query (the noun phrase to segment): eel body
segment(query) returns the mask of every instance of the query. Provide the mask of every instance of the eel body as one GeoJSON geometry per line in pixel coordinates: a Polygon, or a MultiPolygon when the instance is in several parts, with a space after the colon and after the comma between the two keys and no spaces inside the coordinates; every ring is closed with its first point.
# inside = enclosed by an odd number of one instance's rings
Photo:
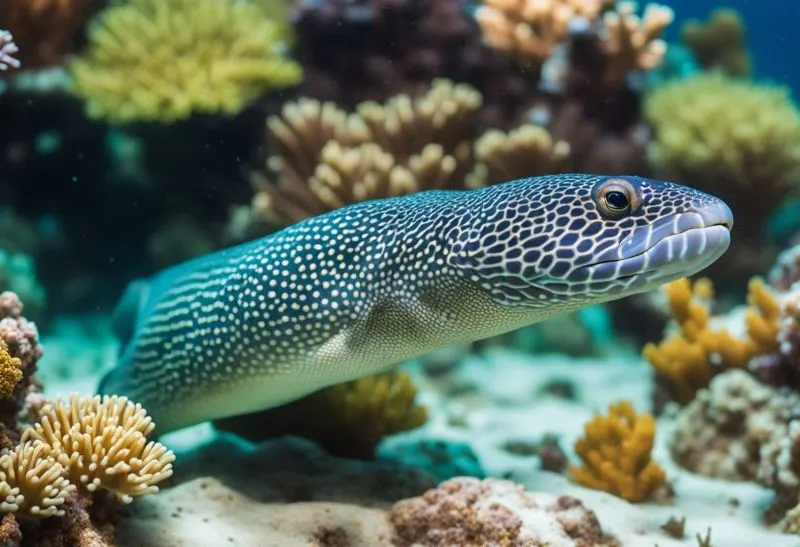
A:
{"type": "Polygon", "coordinates": [[[732,217],[730,209],[717,198],[678,184],[630,176],[557,175],[519,180],[471,191],[435,191],[357,204],[298,223],[272,235],[175,266],[129,287],[118,308],[116,330],[123,342],[118,365],[101,381],[100,392],[126,395],[149,410],[162,433],[207,420],[274,407],[333,384],[380,372],[402,361],[451,344],[488,337],[586,306],[649,290],[661,284],[698,272],[716,260],[729,246],[732,217]]]}

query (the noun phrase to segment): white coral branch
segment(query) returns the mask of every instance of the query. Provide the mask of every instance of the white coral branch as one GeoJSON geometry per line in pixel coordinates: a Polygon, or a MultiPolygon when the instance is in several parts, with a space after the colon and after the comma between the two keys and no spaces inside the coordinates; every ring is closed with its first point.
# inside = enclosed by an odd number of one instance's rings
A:
{"type": "Polygon", "coordinates": [[[8,31],[4,30],[0,30],[0,71],[4,71],[10,68],[19,68],[21,62],[12,55],[19,51],[18,48],[14,42],[12,34],[8,31]]]}

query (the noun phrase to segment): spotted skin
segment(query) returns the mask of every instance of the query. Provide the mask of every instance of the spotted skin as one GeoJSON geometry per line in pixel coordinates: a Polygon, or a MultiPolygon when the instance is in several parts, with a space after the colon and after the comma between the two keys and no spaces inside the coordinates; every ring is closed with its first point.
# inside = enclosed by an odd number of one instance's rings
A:
{"type": "Polygon", "coordinates": [[[732,216],[726,205],[712,196],[675,184],[636,177],[606,177],[590,175],[559,175],[514,181],[474,191],[435,191],[353,205],[300,223],[270,236],[179,265],[132,286],[121,304],[118,328],[124,343],[119,365],[104,378],[99,391],[129,396],[149,409],[162,433],[207,420],[278,406],[328,385],[372,374],[440,347],[495,335],[591,304],[649,290],[661,284],[694,273],[716,260],[728,248],[732,216]]]}

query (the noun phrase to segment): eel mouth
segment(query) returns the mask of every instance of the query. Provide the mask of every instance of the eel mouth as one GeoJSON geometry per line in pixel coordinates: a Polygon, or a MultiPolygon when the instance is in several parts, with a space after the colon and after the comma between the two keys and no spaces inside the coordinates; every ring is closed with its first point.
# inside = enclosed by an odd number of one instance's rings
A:
{"type": "Polygon", "coordinates": [[[575,269],[567,276],[586,283],[601,282],[607,285],[620,283],[628,288],[650,287],[699,272],[717,260],[729,247],[733,218],[730,209],[723,202],[714,202],[684,213],[679,213],[637,230],[618,245],[607,250],[592,258],[591,262],[575,269]]]}

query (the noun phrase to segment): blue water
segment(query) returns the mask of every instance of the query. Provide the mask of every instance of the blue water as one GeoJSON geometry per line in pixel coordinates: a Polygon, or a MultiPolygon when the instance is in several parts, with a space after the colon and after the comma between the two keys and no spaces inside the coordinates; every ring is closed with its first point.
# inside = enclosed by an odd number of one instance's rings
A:
{"type": "Polygon", "coordinates": [[[800,97],[800,63],[798,63],[798,51],[800,51],[800,34],[797,29],[800,24],[800,2],[793,0],[731,0],[723,3],[713,0],[665,0],[661,1],[675,10],[677,19],[670,29],[669,39],[677,38],[681,24],[688,19],[698,18],[706,21],[710,12],[721,7],[732,7],[740,12],[747,24],[750,47],[753,53],[754,68],[757,77],[771,79],[791,86],[796,97],[800,97]]]}

